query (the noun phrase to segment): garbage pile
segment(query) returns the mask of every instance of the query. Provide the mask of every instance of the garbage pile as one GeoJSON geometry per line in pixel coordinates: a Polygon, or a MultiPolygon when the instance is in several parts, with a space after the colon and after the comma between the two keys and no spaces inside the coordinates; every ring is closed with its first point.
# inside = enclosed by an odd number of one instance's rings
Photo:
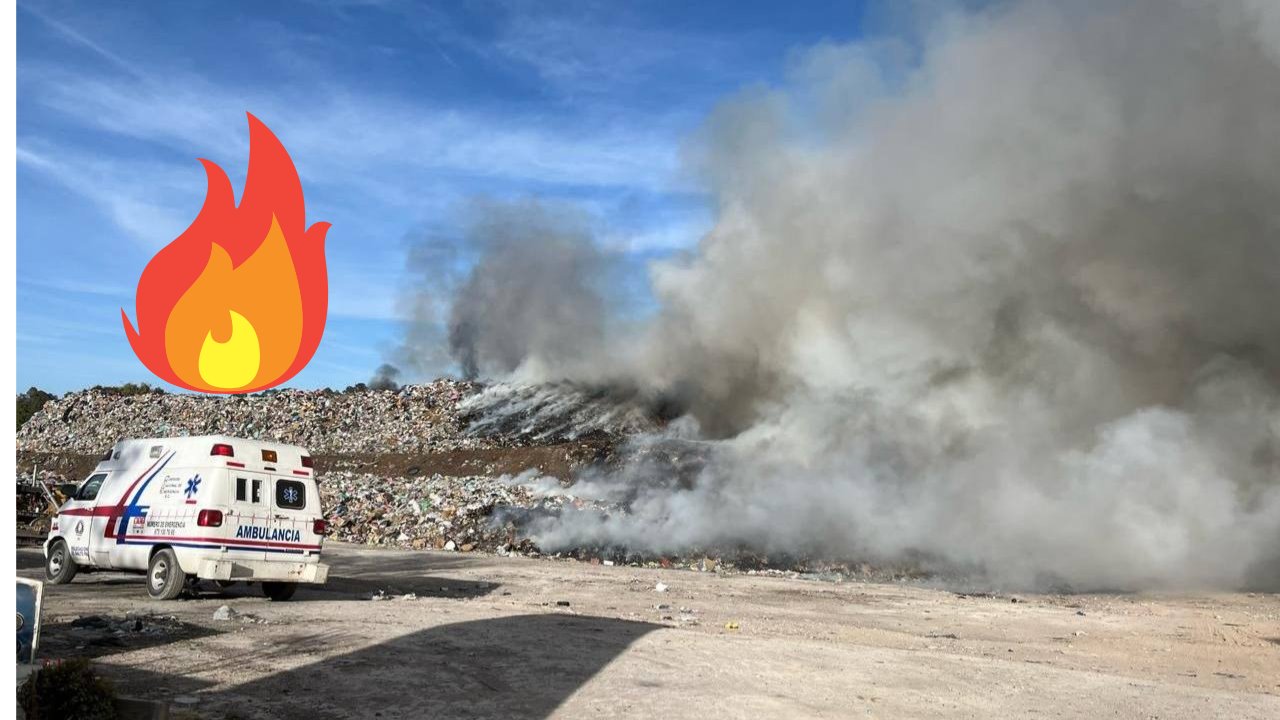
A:
{"type": "Polygon", "coordinates": [[[221,396],[155,393],[122,396],[98,390],[77,391],[46,403],[17,433],[17,449],[23,451],[99,454],[122,438],[162,437],[213,434],[273,439],[280,442],[300,445],[317,454],[346,453],[428,452],[486,447],[485,438],[466,431],[459,419],[458,404],[481,389],[477,383],[443,379],[427,384],[406,386],[398,390],[367,390],[340,393],[329,390],[282,390],[247,396],[221,396]]]}
{"type": "Polygon", "coordinates": [[[536,553],[534,544],[520,536],[517,520],[527,514],[555,512],[567,502],[582,502],[559,497],[540,497],[523,484],[523,478],[474,476],[462,477],[389,477],[335,470],[319,477],[319,486],[330,523],[332,538],[347,542],[411,549],[435,549],[465,552],[536,553]]]}

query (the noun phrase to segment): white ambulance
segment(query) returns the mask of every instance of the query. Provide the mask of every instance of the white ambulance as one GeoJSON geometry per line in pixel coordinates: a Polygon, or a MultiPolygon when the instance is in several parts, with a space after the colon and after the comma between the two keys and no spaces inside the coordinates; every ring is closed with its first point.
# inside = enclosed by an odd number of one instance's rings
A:
{"type": "Polygon", "coordinates": [[[229,582],[261,582],[265,596],[277,601],[291,598],[298,583],[324,583],[329,568],[319,562],[323,537],[327,531],[309,452],[297,446],[222,436],[124,440],[109,450],[72,497],[58,509],[45,548],[47,578],[53,584],[69,583],[79,568],[146,571],[149,596],[165,600],[176,599],[190,582],[201,579],[229,582]]]}

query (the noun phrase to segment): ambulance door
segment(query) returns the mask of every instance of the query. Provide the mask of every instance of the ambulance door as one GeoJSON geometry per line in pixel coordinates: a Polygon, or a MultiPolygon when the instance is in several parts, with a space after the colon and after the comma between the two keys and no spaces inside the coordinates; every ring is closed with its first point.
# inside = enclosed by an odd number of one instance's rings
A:
{"type": "Polygon", "coordinates": [[[78,487],[74,495],[59,509],[58,519],[59,533],[67,544],[73,559],[78,563],[91,564],[90,550],[95,529],[95,518],[99,537],[106,523],[106,518],[96,517],[95,508],[98,502],[98,497],[109,476],[109,472],[95,472],[78,487]]]}
{"type": "Polygon", "coordinates": [[[228,475],[231,483],[229,508],[226,523],[226,540],[228,550],[235,553],[234,557],[249,560],[262,560],[268,557],[266,537],[270,531],[271,520],[270,477],[264,473],[242,470],[228,469],[228,475]]]}
{"type": "Polygon", "coordinates": [[[306,547],[319,546],[319,537],[314,534],[314,519],[321,516],[319,509],[319,499],[312,491],[314,485],[308,479],[276,475],[271,477],[272,487],[271,495],[273,532],[280,551],[278,557],[296,557],[302,555],[306,547]]]}

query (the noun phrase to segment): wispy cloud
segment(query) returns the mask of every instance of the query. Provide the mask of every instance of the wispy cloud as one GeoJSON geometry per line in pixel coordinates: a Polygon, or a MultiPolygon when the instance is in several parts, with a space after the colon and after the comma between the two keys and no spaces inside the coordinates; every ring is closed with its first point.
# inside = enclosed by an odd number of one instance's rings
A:
{"type": "Polygon", "coordinates": [[[189,225],[203,197],[204,173],[194,161],[186,169],[173,165],[118,160],[102,154],[91,154],[29,138],[19,137],[16,156],[19,166],[42,174],[58,182],[89,200],[142,247],[153,250],[172,240],[189,225]]]}
{"type": "Polygon", "coordinates": [[[692,249],[711,228],[711,221],[699,218],[697,219],[683,219],[661,226],[644,228],[632,231],[616,231],[608,233],[601,238],[600,244],[607,249],[628,254],[645,255],[692,249]]]}
{"type": "Polygon", "coordinates": [[[45,67],[31,67],[24,72],[24,80],[43,89],[31,94],[34,101],[76,123],[126,137],[160,143],[187,152],[245,153],[248,135],[237,115],[246,108],[265,120],[279,136],[285,137],[304,177],[319,182],[357,179],[381,193],[387,189],[376,174],[447,172],[459,176],[537,183],[668,189],[677,179],[678,157],[669,138],[620,125],[579,128],[571,135],[538,119],[504,118],[473,112],[437,109],[335,86],[322,86],[283,93],[227,88],[194,77],[175,74],[144,79],[76,73],[45,67]]]}

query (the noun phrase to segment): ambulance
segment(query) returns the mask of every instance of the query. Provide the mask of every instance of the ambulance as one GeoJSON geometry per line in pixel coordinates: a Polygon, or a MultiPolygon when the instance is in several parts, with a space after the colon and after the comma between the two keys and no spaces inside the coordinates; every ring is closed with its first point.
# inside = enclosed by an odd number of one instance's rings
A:
{"type": "Polygon", "coordinates": [[[259,583],[268,599],[289,600],[299,583],[325,583],[329,567],[320,562],[322,542],[327,530],[310,455],[302,447],[217,435],[210,436],[125,440],[111,448],[54,517],[45,547],[47,580],[55,585],[70,582],[79,569],[146,572],[148,595],[157,600],[172,600],[199,580],[259,583]]]}

